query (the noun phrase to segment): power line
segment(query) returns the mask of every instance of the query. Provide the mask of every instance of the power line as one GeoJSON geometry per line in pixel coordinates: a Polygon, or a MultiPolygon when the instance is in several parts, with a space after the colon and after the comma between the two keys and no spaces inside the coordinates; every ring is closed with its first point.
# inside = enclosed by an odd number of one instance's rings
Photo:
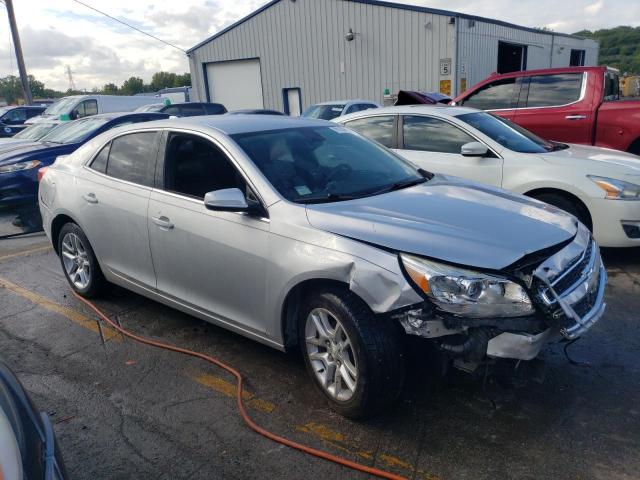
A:
{"type": "Polygon", "coordinates": [[[75,2],[100,14],[105,16],[126,26],[138,32],[158,41],[176,49],[182,51],[180,52],[186,53],[185,50],[171,43],[161,39],[130,24],[124,21],[110,15],[79,0],[72,0],[75,2]]]}

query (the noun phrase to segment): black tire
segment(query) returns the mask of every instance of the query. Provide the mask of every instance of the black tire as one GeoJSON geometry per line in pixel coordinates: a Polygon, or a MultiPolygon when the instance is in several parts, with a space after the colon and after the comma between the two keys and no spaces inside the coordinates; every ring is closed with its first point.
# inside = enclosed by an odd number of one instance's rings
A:
{"type": "Polygon", "coordinates": [[[88,239],[81,228],[76,223],[67,223],[61,229],[58,236],[58,252],[64,274],[72,289],[80,295],[86,298],[93,298],[100,294],[104,289],[106,282],[94,252],[88,239]],[[89,265],[90,272],[88,284],[84,287],[80,288],[72,281],[66,269],[63,256],[63,240],[68,233],[74,234],[80,239],[84,247],[89,265]]]}
{"type": "Polygon", "coordinates": [[[590,230],[592,230],[592,222],[588,211],[585,206],[572,199],[560,194],[550,192],[548,193],[541,193],[534,196],[534,198],[554,206],[574,216],[590,230]]]}
{"type": "Polygon", "coordinates": [[[317,388],[324,396],[333,410],[346,417],[354,419],[362,419],[379,412],[396,401],[402,390],[405,378],[405,351],[402,332],[393,320],[375,315],[359,297],[346,289],[329,288],[321,292],[312,293],[304,302],[299,321],[299,344],[307,370],[317,388]],[[322,385],[311,362],[307,348],[305,329],[307,318],[314,309],[324,309],[339,320],[351,343],[358,373],[353,394],[348,400],[342,401],[332,397],[322,385]]]}

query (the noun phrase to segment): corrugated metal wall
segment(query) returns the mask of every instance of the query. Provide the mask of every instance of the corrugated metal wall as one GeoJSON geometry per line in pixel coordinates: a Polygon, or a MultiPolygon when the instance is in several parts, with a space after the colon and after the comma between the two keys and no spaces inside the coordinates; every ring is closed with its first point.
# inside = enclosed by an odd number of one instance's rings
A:
{"type": "MultiPolygon", "coordinates": [[[[439,90],[439,60],[446,58],[453,59],[455,54],[455,25],[450,25],[448,17],[443,16],[338,0],[286,0],[276,4],[221,36],[193,51],[190,58],[193,87],[199,99],[206,99],[202,65],[208,62],[260,57],[261,65],[265,108],[283,109],[282,89],[286,87],[301,87],[303,108],[320,101],[354,98],[363,98],[382,102],[385,87],[396,93],[398,89],[439,90]],[[349,28],[359,34],[351,43],[344,39],[349,28]]],[[[454,79],[452,75],[441,78],[454,79]]]]}
{"type": "Polygon", "coordinates": [[[570,53],[572,48],[585,49],[585,66],[592,66],[597,65],[598,55],[598,43],[592,40],[586,40],[547,33],[539,33],[485,22],[466,19],[459,19],[459,56],[458,63],[459,73],[458,87],[465,78],[467,89],[497,70],[498,42],[502,41],[527,45],[527,70],[555,67],[568,67],[570,62],[570,53]]]}
{"type": "MultiPolygon", "coordinates": [[[[439,91],[441,80],[451,80],[454,95],[464,77],[468,88],[496,70],[498,39],[528,45],[528,69],[550,66],[552,35],[534,32],[478,21],[471,27],[468,19],[458,17],[453,24],[448,16],[341,0],[283,0],[191,52],[190,63],[194,94],[198,100],[206,100],[203,63],[252,58],[260,58],[265,108],[283,109],[282,88],[297,87],[301,89],[303,109],[314,103],[328,100],[362,98],[382,102],[385,88],[395,93],[400,89],[439,91]],[[452,59],[452,69],[449,75],[440,75],[441,59],[452,59]],[[352,42],[344,40],[349,27],[358,34],[352,42]],[[459,44],[456,50],[456,29],[459,29],[459,44]]],[[[588,65],[597,62],[597,43],[587,40],[596,47],[587,51],[588,65]]],[[[566,48],[554,63],[568,65],[562,56],[569,54],[571,48],[566,48]]],[[[562,41],[584,44],[581,40],[562,37],[562,41]]]]}

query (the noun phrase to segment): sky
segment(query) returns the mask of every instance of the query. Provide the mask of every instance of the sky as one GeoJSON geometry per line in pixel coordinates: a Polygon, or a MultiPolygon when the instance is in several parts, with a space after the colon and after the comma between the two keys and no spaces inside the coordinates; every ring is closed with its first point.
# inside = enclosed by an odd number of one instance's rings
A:
{"type": "MultiPolygon", "coordinates": [[[[71,69],[76,88],[90,90],[108,83],[120,84],[131,76],[137,76],[148,82],[154,72],[162,70],[180,73],[188,71],[188,62],[184,53],[142,35],[71,0],[13,0],[28,72],[51,88],[66,90],[70,84],[65,72],[67,64],[71,69]]],[[[570,33],[585,29],[610,28],[621,24],[640,26],[640,0],[405,0],[399,2],[457,11],[501,20],[532,27],[547,27],[560,32],[570,33]]],[[[186,50],[266,3],[265,0],[82,0],[88,4],[186,50]]],[[[5,8],[0,0],[0,77],[17,73],[5,8]]]]}

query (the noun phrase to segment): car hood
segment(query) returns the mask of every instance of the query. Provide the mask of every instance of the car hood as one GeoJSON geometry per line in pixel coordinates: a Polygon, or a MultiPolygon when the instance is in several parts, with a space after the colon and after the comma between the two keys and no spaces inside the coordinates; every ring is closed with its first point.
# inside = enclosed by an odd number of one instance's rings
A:
{"type": "Polygon", "coordinates": [[[49,157],[70,153],[78,146],[74,144],[59,144],[36,142],[27,142],[10,146],[0,146],[0,165],[6,165],[23,160],[26,155],[32,158],[39,154],[45,155],[49,157]]]}
{"type": "Polygon", "coordinates": [[[307,205],[307,217],[313,227],[396,251],[405,252],[475,268],[497,270],[507,267],[526,255],[558,244],[572,238],[577,233],[577,221],[572,217],[549,205],[495,188],[452,177],[437,175],[427,183],[385,194],[348,201],[323,204],[307,205]]]}
{"type": "Polygon", "coordinates": [[[540,155],[544,160],[555,165],[566,166],[579,169],[587,174],[624,176],[640,176],[640,157],[632,154],[616,150],[597,147],[578,145],[571,144],[569,148],[540,155]]]}

